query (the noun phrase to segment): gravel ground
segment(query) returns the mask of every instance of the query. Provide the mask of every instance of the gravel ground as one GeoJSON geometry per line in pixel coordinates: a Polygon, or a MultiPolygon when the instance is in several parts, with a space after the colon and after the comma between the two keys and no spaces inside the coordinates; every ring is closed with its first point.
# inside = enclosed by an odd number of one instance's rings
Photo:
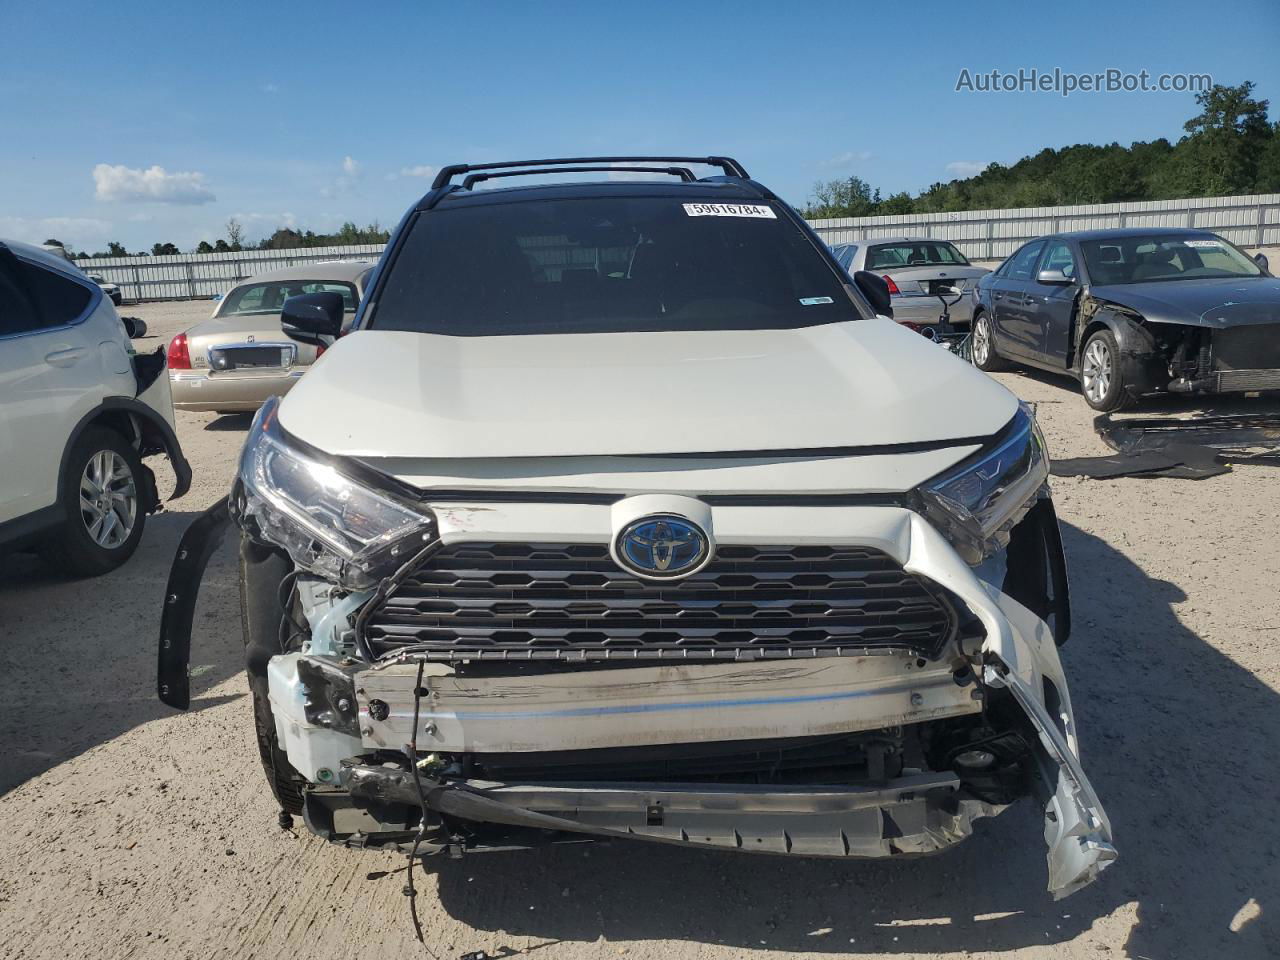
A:
{"type": "MultiPolygon", "coordinates": [[[[1097,884],[1059,904],[1048,899],[1038,814],[1026,802],[980,827],[973,839],[940,857],[894,862],[826,862],[738,856],[638,844],[494,855],[445,864],[419,886],[427,949],[414,942],[398,856],[335,850],[305,833],[283,833],[257,761],[244,676],[231,552],[224,547],[209,569],[196,622],[192,711],[178,715],[153,697],[155,647],[164,581],[177,540],[191,517],[226,492],[248,418],[179,413],[179,435],[196,474],[192,493],[149,521],[140,550],[128,566],[102,579],[68,584],[25,555],[0,559],[0,638],[6,662],[0,700],[0,958],[247,957],[459,956],[469,951],[572,959],[624,955],[679,960],[777,955],[1243,958],[1280,956],[1280,773],[1280,657],[1276,655],[1280,537],[1276,474],[1257,466],[1200,482],[1174,480],[1054,481],[1073,578],[1075,634],[1064,650],[1088,769],[1113,821],[1121,859],[1097,884]]],[[[1062,457],[1104,453],[1084,404],[1065,379],[1011,374],[999,378],[1038,408],[1053,454],[1062,457]]],[[[125,307],[149,322],[154,346],[208,313],[208,302],[125,307]]],[[[1258,407],[1260,401],[1215,403],[1216,412],[1258,407]]],[[[1156,408],[1190,410],[1185,400],[1156,408]]]]}

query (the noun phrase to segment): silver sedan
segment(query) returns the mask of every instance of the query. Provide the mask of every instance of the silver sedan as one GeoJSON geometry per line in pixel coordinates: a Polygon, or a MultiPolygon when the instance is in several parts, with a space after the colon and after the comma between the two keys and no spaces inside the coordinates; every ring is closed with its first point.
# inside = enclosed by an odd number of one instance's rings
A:
{"type": "Polygon", "coordinates": [[[967,330],[972,317],[972,298],[968,295],[978,278],[990,272],[985,268],[972,265],[949,241],[924,237],[875,237],[832,247],[833,254],[851,276],[859,270],[867,270],[883,277],[889,287],[895,320],[919,330],[937,327],[944,308],[939,294],[946,296],[950,324],[967,330]]]}
{"type": "Polygon", "coordinates": [[[228,291],[219,301],[211,317],[174,337],[167,351],[174,408],[182,410],[227,413],[255,411],[268,397],[283,395],[300,379],[317,357],[317,348],[296,343],[283,334],[280,316],[284,300],[302,294],[328,291],[341,293],[344,301],[344,328],[351,323],[374,265],[366,261],[301,264],[249,277],[228,291]]]}

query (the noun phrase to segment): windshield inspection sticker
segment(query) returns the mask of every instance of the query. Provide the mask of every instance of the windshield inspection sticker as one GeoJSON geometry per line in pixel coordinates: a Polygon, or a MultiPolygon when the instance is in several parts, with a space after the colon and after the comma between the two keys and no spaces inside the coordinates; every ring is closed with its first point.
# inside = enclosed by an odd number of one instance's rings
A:
{"type": "Polygon", "coordinates": [[[834,302],[833,298],[824,296],[822,297],[814,297],[800,298],[799,303],[803,305],[822,305],[835,303],[834,302]]]}
{"type": "Polygon", "coordinates": [[[769,206],[761,205],[717,203],[683,203],[683,208],[688,216],[742,217],[764,219],[776,219],[776,214],[769,206]]]}

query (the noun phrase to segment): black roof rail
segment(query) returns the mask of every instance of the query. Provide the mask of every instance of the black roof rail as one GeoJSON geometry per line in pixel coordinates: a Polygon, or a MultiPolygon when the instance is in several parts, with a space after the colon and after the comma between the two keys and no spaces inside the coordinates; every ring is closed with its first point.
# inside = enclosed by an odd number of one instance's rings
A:
{"type": "MultiPolygon", "coordinates": [[[[732,158],[715,156],[700,157],[624,156],[599,157],[557,158],[525,161],[512,161],[483,164],[462,164],[446,166],[439,171],[432,184],[432,189],[437,190],[448,186],[454,176],[475,171],[507,170],[517,168],[539,168],[576,165],[594,165],[627,163],[634,164],[653,164],[658,163],[701,164],[719,167],[727,176],[745,179],[750,179],[742,165],[732,158]]],[[[540,173],[560,171],[537,170],[540,173]]]]}
{"type": "Polygon", "coordinates": [[[575,166],[567,167],[533,168],[508,171],[471,173],[465,179],[462,184],[462,189],[471,189],[475,183],[491,179],[532,175],[582,173],[589,172],[640,172],[655,173],[678,177],[685,182],[692,182],[697,179],[688,167],[626,166],[575,166]]]}

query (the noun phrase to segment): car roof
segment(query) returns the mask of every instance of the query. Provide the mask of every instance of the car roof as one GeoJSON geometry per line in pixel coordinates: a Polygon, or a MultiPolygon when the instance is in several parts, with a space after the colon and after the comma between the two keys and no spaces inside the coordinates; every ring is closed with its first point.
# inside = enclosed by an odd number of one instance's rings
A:
{"type": "Polygon", "coordinates": [[[236,286],[259,282],[278,280],[328,280],[354,282],[364,273],[372,269],[375,263],[365,260],[358,261],[326,262],[304,263],[255,274],[241,281],[236,286]]]}
{"type": "Polygon", "coordinates": [[[441,209],[529,200],[548,200],[581,198],[671,197],[686,202],[754,202],[776,199],[769,191],[754,182],[735,178],[713,178],[688,182],[672,179],[635,181],[627,180],[546,183],[498,188],[464,189],[460,187],[447,188],[438,195],[435,190],[426,195],[416,209],[441,209]]]}
{"type": "Polygon", "coordinates": [[[1158,235],[1162,236],[1177,235],[1191,236],[1200,235],[1215,235],[1209,230],[1201,228],[1171,227],[1129,227],[1127,228],[1113,228],[1066,232],[1050,235],[1063,238],[1077,240],[1096,240],[1129,238],[1158,235]]]}
{"type": "Polygon", "coordinates": [[[51,252],[43,247],[18,241],[0,238],[0,243],[9,248],[14,254],[26,259],[38,262],[42,265],[81,280],[87,280],[87,275],[72,261],[51,252]]]}
{"type": "Polygon", "coordinates": [[[883,245],[907,242],[935,242],[950,243],[952,242],[943,238],[920,235],[909,236],[903,235],[899,236],[883,236],[869,237],[857,242],[861,242],[869,246],[883,245]]]}

